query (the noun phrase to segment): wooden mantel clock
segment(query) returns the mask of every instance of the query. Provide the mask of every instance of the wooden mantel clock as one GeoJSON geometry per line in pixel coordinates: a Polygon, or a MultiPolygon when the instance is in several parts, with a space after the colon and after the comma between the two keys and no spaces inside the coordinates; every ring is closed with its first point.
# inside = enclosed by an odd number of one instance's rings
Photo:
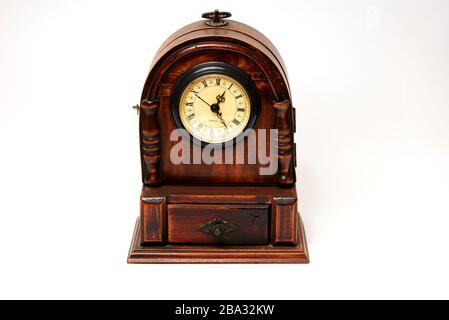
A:
{"type": "Polygon", "coordinates": [[[186,26],[175,33],[163,44],[157,53],[144,86],[140,105],[136,106],[140,115],[140,142],[143,185],[140,201],[141,211],[135,230],[128,258],[128,263],[309,263],[304,229],[298,211],[295,170],[296,160],[294,137],[295,127],[295,115],[285,67],[280,55],[272,43],[258,31],[244,24],[227,19],[232,14],[216,11],[203,14],[206,19],[186,26]]]}

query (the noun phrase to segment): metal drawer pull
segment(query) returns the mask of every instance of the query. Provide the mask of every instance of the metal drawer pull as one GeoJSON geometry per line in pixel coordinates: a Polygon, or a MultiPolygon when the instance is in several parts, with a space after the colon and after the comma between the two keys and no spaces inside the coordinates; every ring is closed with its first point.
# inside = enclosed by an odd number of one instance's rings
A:
{"type": "Polygon", "coordinates": [[[215,218],[212,220],[207,222],[203,225],[200,228],[201,231],[206,234],[211,234],[215,236],[216,238],[220,238],[223,234],[232,232],[233,231],[237,229],[237,227],[233,224],[219,218],[215,218]]]}

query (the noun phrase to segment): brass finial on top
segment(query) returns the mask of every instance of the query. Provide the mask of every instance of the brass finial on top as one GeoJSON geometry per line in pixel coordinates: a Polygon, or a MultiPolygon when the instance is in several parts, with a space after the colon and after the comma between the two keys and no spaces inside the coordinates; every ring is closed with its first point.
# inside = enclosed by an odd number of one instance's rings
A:
{"type": "Polygon", "coordinates": [[[215,11],[202,14],[202,18],[209,19],[209,21],[205,21],[206,25],[213,27],[220,27],[224,26],[228,24],[228,22],[222,19],[228,18],[232,16],[233,15],[229,12],[220,12],[217,8],[215,11]]]}

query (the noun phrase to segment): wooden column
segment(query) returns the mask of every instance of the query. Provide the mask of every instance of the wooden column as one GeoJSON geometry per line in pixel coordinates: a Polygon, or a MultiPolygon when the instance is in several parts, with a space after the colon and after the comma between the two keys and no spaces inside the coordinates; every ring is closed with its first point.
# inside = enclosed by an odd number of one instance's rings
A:
{"type": "Polygon", "coordinates": [[[161,182],[159,171],[160,151],[160,127],[157,118],[157,114],[159,107],[159,101],[145,101],[141,102],[140,113],[141,150],[142,162],[143,184],[151,186],[158,186],[161,182]]]}
{"type": "Polygon", "coordinates": [[[275,125],[274,126],[278,131],[278,159],[279,163],[278,176],[278,183],[281,185],[291,185],[295,183],[294,167],[292,166],[293,150],[293,129],[290,124],[288,117],[289,113],[287,112],[290,107],[290,100],[285,100],[280,102],[273,102],[273,107],[276,111],[275,125]]]}

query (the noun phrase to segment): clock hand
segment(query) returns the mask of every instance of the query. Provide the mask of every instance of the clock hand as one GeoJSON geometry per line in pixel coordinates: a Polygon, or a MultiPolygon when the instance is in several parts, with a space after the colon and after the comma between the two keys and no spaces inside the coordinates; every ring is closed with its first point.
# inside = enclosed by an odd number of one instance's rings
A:
{"type": "Polygon", "coordinates": [[[226,92],[226,90],[225,90],[222,95],[217,96],[217,103],[211,105],[208,103],[198,95],[199,94],[194,93],[196,97],[197,97],[207,105],[209,106],[212,112],[217,114],[217,116],[226,129],[228,129],[228,128],[223,118],[222,117],[222,113],[219,112],[220,109],[219,104],[220,102],[224,102],[224,96],[226,92]]]}
{"type": "Polygon", "coordinates": [[[202,101],[209,106],[212,112],[217,114],[218,117],[224,126],[227,128],[227,127],[223,119],[222,118],[221,113],[219,113],[219,105],[218,103],[214,104],[211,105],[204,100],[198,95],[195,93],[196,96],[202,101]]]}
{"type": "Polygon", "coordinates": [[[226,94],[227,89],[225,89],[221,96],[219,97],[224,98],[225,92],[226,94]]]}
{"type": "Polygon", "coordinates": [[[216,114],[219,119],[224,126],[225,126],[227,130],[228,128],[223,118],[222,119],[222,114],[220,111],[219,113],[220,109],[219,103],[215,103],[211,105],[211,111],[216,114]]]}
{"type": "Polygon", "coordinates": [[[195,92],[195,96],[197,97],[207,105],[211,108],[212,108],[212,106],[204,100],[197,94],[195,92]]]}
{"type": "Polygon", "coordinates": [[[226,129],[228,129],[228,128],[223,118],[222,117],[222,113],[218,112],[217,111],[217,115],[219,119],[226,129]]]}
{"type": "Polygon", "coordinates": [[[217,116],[226,129],[228,129],[228,128],[222,116],[222,114],[223,113],[219,112],[219,104],[225,101],[225,100],[224,96],[227,90],[224,90],[224,92],[216,97],[217,101],[217,102],[216,106],[218,107],[217,114],[217,116]]]}
{"type": "Polygon", "coordinates": [[[217,100],[217,104],[224,102],[225,100],[224,96],[227,90],[225,90],[222,94],[217,96],[216,98],[217,100]]]}

